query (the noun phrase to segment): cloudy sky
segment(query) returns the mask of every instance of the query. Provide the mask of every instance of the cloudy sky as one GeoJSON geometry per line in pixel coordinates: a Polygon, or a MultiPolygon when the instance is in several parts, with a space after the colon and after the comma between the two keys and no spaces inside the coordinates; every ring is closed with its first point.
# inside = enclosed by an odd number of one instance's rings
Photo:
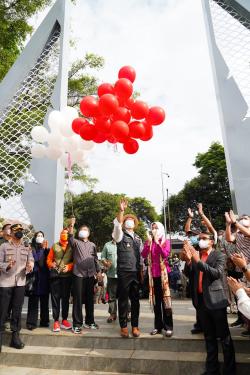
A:
{"type": "MultiPolygon", "coordinates": [[[[165,177],[165,188],[167,186],[171,195],[181,190],[185,182],[196,175],[196,169],[192,166],[196,154],[207,150],[212,141],[221,140],[221,134],[218,117],[217,108],[202,11],[201,0],[77,0],[77,5],[72,9],[71,20],[72,37],[76,40],[77,49],[70,51],[70,59],[81,58],[89,51],[105,57],[105,68],[98,74],[101,82],[115,82],[119,68],[125,65],[132,65],[136,70],[138,76],[133,87],[141,93],[141,99],[146,101],[151,105],[160,105],[166,110],[167,116],[165,123],[155,128],[154,137],[148,142],[141,142],[139,152],[134,155],[125,154],[121,148],[116,152],[105,144],[97,146],[89,158],[90,173],[100,181],[95,189],[117,193],[124,193],[129,196],[143,196],[149,199],[159,211],[162,203],[161,182],[161,164],[170,177],[165,177]]],[[[35,21],[42,20],[43,13],[35,21]]]]}

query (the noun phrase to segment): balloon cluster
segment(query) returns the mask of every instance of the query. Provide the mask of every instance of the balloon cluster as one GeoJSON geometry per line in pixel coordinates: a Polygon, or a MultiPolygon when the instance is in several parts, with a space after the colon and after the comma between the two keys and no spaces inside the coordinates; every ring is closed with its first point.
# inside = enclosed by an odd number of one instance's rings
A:
{"type": "Polygon", "coordinates": [[[129,66],[124,66],[119,70],[118,79],[115,84],[105,83],[100,84],[98,88],[97,96],[85,96],[80,103],[80,111],[84,117],[75,118],[72,124],[73,131],[86,141],[92,141],[96,143],[102,143],[106,141],[110,143],[121,143],[125,152],[129,154],[133,154],[137,152],[139,148],[139,144],[138,140],[149,141],[153,136],[153,127],[164,122],[165,118],[165,111],[159,106],[149,107],[147,103],[141,100],[134,100],[132,96],[133,92],[133,82],[135,81],[136,75],[135,69],[129,66]]]}
{"type": "Polygon", "coordinates": [[[75,108],[67,106],[60,111],[55,110],[51,111],[48,117],[48,127],[50,132],[43,126],[36,126],[32,129],[31,134],[33,141],[38,142],[33,144],[31,151],[32,156],[36,158],[42,158],[46,157],[55,160],[59,159],[64,167],[68,167],[69,159],[69,153],[70,155],[70,164],[77,164],[84,169],[87,165],[86,160],[87,151],[90,151],[94,146],[94,142],[90,141],[84,141],[77,136],[75,134],[72,129],[72,121],[78,116],[78,112],[75,108]]]}

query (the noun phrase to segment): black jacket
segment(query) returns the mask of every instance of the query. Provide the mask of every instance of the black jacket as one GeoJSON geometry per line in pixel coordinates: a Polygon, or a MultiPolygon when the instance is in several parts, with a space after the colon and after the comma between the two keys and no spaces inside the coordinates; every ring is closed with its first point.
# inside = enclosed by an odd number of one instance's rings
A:
{"type": "Polygon", "coordinates": [[[213,310],[224,308],[228,306],[228,301],[224,289],[223,278],[225,259],[224,255],[218,251],[213,250],[209,255],[206,262],[199,261],[198,263],[193,262],[189,265],[186,264],[184,272],[189,278],[193,304],[196,308],[198,304],[198,294],[199,274],[201,270],[203,273],[202,285],[203,295],[203,299],[205,304],[208,309],[213,310]]]}

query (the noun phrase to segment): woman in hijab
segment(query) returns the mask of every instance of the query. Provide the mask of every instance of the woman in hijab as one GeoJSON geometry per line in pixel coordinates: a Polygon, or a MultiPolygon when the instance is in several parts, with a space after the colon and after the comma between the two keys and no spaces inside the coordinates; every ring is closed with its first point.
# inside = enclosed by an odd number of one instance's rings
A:
{"type": "Polygon", "coordinates": [[[173,324],[172,307],[170,291],[168,279],[168,272],[170,272],[170,268],[168,264],[168,258],[170,251],[170,240],[166,239],[164,227],[160,222],[155,222],[151,224],[151,234],[148,233],[148,239],[145,244],[141,255],[144,258],[148,258],[149,289],[149,295],[150,305],[154,312],[155,317],[154,324],[154,328],[151,333],[151,335],[161,334],[163,329],[166,336],[171,337],[173,333],[173,324]]]}
{"type": "Polygon", "coordinates": [[[31,243],[32,253],[35,261],[33,270],[34,274],[34,289],[29,296],[28,305],[28,309],[26,325],[27,329],[32,330],[37,327],[39,304],[40,300],[40,327],[49,327],[49,271],[46,264],[49,251],[48,246],[48,242],[45,240],[43,231],[40,231],[35,233],[31,243]]]}

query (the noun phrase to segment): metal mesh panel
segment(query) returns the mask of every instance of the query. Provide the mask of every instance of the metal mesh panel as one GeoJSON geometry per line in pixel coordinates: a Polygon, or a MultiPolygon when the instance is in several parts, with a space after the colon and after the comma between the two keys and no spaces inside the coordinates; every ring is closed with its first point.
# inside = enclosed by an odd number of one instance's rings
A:
{"type": "Polygon", "coordinates": [[[50,105],[50,100],[54,89],[55,83],[59,68],[60,38],[60,27],[58,23],[35,65],[21,84],[12,100],[9,104],[0,114],[0,127],[1,131],[0,144],[0,218],[5,220],[20,222],[27,225],[27,228],[31,224],[27,213],[22,203],[21,198],[25,182],[28,181],[36,182],[34,178],[29,172],[31,157],[30,151],[32,142],[30,135],[31,130],[34,126],[43,125],[44,119],[50,105]]]}
{"type": "Polygon", "coordinates": [[[233,76],[248,106],[248,112],[247,117],[250,117],[250,21],[238,13],[233,7],[222,0],[209,0],[216,43],[221,52],[230,72],[230,76],[233,76]]]}

